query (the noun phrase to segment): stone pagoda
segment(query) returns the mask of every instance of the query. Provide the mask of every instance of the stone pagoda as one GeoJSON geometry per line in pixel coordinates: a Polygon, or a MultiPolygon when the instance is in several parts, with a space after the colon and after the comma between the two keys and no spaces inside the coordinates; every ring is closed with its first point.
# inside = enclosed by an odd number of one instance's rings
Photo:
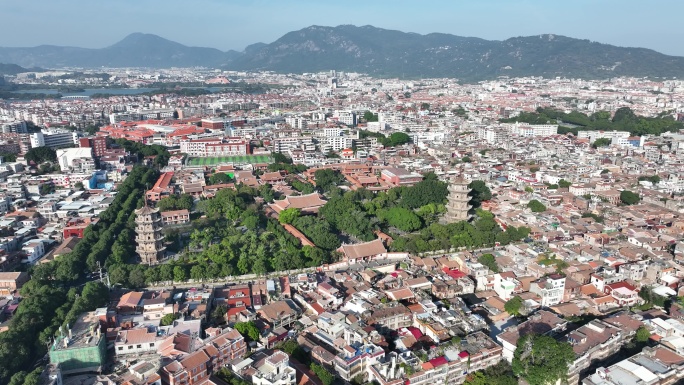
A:
{"type": "Polygon", "coordinates": [[[146,205],[135,211],[136,216],[135,220],[136,224],[136,240],[137,244],[136,251],[139,255],[143,263],[151,265],[155,264],[160,260],[163,255],[164,250],[161,220],[159,209],[150,207],[146,205]]]}
{"type": "Polygon", "coordinates": [[[449,191],[448,198],[448,202],[446,207],[447,211],[444,218],[446,223],[452,223],[467,220],[469,219],[469,212],[472,207],[469,203],[471,198],[468,194],[471,192],[467,182],[460,178],[457,179],[453,179],[449,181],[448,190],[449,191]]]}

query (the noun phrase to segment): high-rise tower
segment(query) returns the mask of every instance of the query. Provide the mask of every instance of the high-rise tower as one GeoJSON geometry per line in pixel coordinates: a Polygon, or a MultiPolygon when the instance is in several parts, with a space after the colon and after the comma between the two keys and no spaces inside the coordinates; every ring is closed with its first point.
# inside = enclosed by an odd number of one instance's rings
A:
{"type": "Polygon", "coordinates": [[[445,222],[450,223],[468,220],[469,216],[469,210],[471,209],[469,192],[471,191],[467,182],[460,178],[449,181],[448,189],[449,193],[448,197],[447,212],[445,215],[445,222]]]}
{"type": "Polygon", "coordinates": [[[156,264],[162,257],[164,249],[161,221],[161,217],[159,213],[159,209],[150,207],[146,205],[135,211],[136,217],[136,240],[137,244],[136,251],[139,255],[143,263],[151,265],[156,264]]]}

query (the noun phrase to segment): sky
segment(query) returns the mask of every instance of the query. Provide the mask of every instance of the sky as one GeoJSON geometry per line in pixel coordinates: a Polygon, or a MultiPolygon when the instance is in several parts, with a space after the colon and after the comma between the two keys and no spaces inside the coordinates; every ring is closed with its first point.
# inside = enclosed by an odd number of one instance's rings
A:
{"type": "Polygon", "coordinates": [[[258,42],[271,43],[286,33],[314,25],[334,26],[342,24],[367,25],[423,34],[437,32],[495,40],[550,33],[622,46],[650,48],[666,54],[684,56],[684,31],[680,20],[684,12],[684,0],[414,0],[250,0],[0,0],[2,19],[0,26],[0,46],[23,47],[45,44],[97,48],[108,47],[133,32],[151,33],[186,45],[239,50],[250,44],[258,42]]]}

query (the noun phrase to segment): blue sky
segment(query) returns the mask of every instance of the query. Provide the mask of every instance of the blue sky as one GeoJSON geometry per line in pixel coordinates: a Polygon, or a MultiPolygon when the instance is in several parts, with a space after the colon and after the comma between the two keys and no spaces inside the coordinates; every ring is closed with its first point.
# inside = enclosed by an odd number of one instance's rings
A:
{"type": "Polygon", "coordinates": [[[31,46],[47,44],[100,48],[113,44],[132,32],[152,33],[188,45],[241,50],[247,45],[257,42],[272,42],[287,32],[300,29],[314,24],[332,26],[343,24],[367,25],[418,33],[438,32],[500,40],[512,37],[551,33],[623,46],[647,47],[667,54],[684,56],[684,28],[680,27],[684,9],[684,0],[449,0],[442,1],[358,0],[329,1],[325,0],[29,0],[0,0],[0,8],[3,15],[0,25],[0,46],[31,46]]]}

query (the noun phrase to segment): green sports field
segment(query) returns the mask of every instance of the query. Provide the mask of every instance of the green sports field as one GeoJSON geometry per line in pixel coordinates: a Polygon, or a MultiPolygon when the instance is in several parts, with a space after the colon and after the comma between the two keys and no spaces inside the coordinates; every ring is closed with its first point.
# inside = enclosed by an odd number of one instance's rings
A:
{"type": "Polygon", "coordinates": [[[272,163],[272,158],[267,155],[245,155],[243,156],[231,156],[209,157],[194,157],[188,159],[188,165],[193,166],[211,166],[220,164],[231,163],[240,163],[244,164],[247,163],[251,164],[258,163],[272,163]]]}

